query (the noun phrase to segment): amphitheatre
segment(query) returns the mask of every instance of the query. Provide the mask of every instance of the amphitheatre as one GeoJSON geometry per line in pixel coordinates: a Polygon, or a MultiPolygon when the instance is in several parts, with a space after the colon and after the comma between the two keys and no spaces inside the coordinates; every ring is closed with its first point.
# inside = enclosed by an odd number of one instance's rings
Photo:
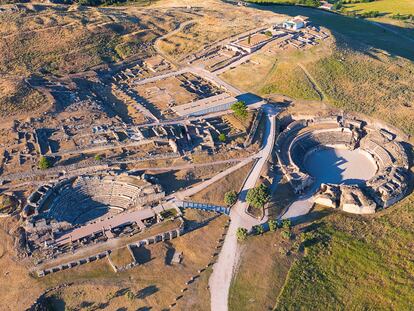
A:
{"type": "Polygon", "coordinates": [[[403,198],[407,191],[409,180],[409,162],[403,143],[397,134],[385,128],[381,128],[380,124],[370,123],[351,117],[334,116],[329,118],[316,118],[292,121],[279,136],[276,144],[277,156],[283,172],[287,177],[295,192],[303,192],[315,186],[321,188],[314,201],[334,208],[339,207],[345,211],[360,214],[367,214],[374,213],[377,209],[387,208],[403,198]],[[340,167],[341,161],[349,162],[343,170],[343,175],[340,167]],[[336,155],[330,157],[327,150],[336,155]],[[323,170],[325,165],[329,165],[327,170],[323,170]],[[318,174],[320,176],[312,176],[312,172],[318,174]],[[319,152],[320,158],[315,157],[319,152]],[[312,160],[314,156],[318,161],[312,160]]]}
{"type": "Polygon", "coordinates": [[[7,3],[0,2],[0,105],[0,310],[204,310],[221,311],[235,310],[414,309],[413,246],[414,233],[413,194],[414,81],[412,16],[398,15],[369,21],[370,14],[348,13],[353,4],[295,0],[279,5],[240,1],[207,0],[67,1],[7,3]]]}

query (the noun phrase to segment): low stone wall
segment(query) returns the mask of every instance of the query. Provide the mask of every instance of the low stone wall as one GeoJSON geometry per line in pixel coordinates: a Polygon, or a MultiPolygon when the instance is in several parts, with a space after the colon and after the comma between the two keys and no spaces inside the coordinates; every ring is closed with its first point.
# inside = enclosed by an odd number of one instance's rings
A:
{"type": "MultiPolygon", "coordinates": [[[[52,268],[37,271],[38,277],[43,277],[50,274],[69,269],[91,262],[102,259],[107,258],[109,263],[115,272],[122,271],[135,267],[138,263],[134,261],[127,265],[123,267],[116,267],[111,260],[109,255],[112,251],[108,250],[99,254],[83,258],[78,260],[52,267],[52,268]]],[[[138,247],[152,244],[173,239],[185,233],[182,225],[180,227],[172,230],[166,231],[134,243],[128,244],[127,246],[133,258],[134,258],[131,247],[138,247]]]]}
{"type": "Polygon", "coordinates": [[[127,247],[130,253],[132,259],[131,263],[129,263],[126,265],[119,267],[114,264],[110,256],[107,257],[110,265],[114,271],[115,272],[122,272],[132,268],[140,264],[136,261],[130,245],[127,245],[127,247]]]}
{"type": "Polygon", "coordinates": [[[175,229],[158,234],[145,239],[143,239],[137,242],[129,244],[128,247],[139,247],[147,245],[154,244],[159,242],[166,241],[173,239],[180,236],[185,233],[184,229],[185,228],[182,227],[175,229]]]}
{"type": "Polygon", "coordinates": [[[110,255],[110,251],[106,251],[100,253],[96,255],[89,256],[78,260],[63,264],[47,269],[42,270],[38,270],[37,273],[39,277],[43,277],[49,274],[65,270],[91,262],[104,258],[110,255]]]}

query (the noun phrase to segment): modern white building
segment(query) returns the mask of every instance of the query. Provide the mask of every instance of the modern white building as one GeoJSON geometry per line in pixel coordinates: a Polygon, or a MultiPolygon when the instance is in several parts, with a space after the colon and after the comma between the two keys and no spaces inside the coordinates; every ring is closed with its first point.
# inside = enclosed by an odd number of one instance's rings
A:
{"type": "Polygon", "coordinates": [[[308,17],[302,16],[299,15],[290,20],[283,22],[283,28],[293,30],[298,30],[303,28],[306,27],[309,22],[308,19],[308,17]]]}

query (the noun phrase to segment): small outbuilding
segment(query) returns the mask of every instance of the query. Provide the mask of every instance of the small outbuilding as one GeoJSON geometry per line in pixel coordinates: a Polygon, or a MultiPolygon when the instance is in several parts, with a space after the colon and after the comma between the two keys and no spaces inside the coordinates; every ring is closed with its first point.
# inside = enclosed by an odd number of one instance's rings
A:
{"type": "Polygon", "coordinates": [[[299,15],[290,20],[285,21],[283,24],[283,28],[293,30],[298,30],[303,28],[307,26],[309,23],[308,17],[302,16],[299,15]]]}

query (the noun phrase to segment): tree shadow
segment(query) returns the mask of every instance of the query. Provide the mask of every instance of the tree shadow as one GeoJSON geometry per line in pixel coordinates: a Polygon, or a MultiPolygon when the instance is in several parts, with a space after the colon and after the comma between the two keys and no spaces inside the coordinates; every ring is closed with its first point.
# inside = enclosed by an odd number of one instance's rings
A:
{"type": "Polygon", "coordinates": [[[121,289],[116,292],[115,291],[114,297],[120,297],[125,295],[130,289],[128,288],[124,288],[122,289],[121,289]]]}
{"type": "Polygon", "coordinates": [[[320,220],[331,214],[334,210],[327,210],[329,209],[323,210],[318,210],[316,211],[312,208],[310,212],[307,214],[290,218],[292,222],[294,225],[298,225],[307,223],[311,223],[315,221],[320,220]]]}
{"type": "Polygon", "coordinates": [[[195,230],[205,226],[215,219],[221,215],[219,214],[218,213],[213,216],[205,220],[200,222],[195,220],[190,220],[186,219],[185,222],[184,227],[185,225],[185,231],[187,232],[195,230]]]}
{"type": "MultiPolygon", "coordinates": [[[[144,299],[154,294],[159,291],[159,289],[158,287],[154,285],[150,285],[142,289],[137,292],[136,297],[139,299],[144,299]]],[[[145,310],[147,310],[146,308],[145,310]]]]}

